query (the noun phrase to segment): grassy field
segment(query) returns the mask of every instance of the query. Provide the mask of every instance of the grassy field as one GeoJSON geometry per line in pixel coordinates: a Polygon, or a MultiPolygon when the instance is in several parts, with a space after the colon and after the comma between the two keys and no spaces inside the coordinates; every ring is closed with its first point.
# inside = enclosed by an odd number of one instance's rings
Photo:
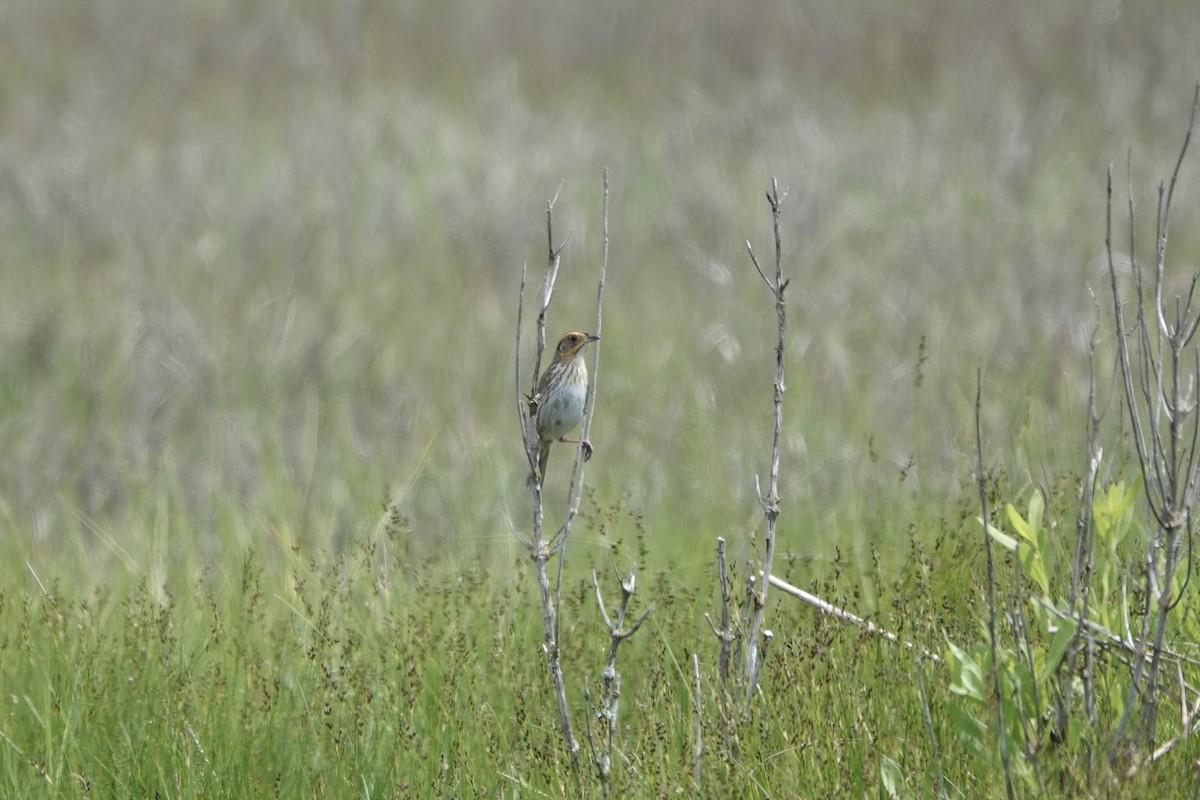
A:
{"type": "MultiPolygon", "coordinates": [[[[1175,164],[1200,66],[1200,15],[1189,2],[961,4],[928,0],[900,4],[544,3],[83,0],[6,0],[0,21],[0,797],[600,797],[592,772],[572,773],[549,689],[532,564],[516,540],[530,515],[512,385],[517,288],[523,263],[539,276],[546,259],[545,204],[561,187],[554,223],[567,244],[548,333],[591,328],[601,248],[601,172],[610,170],[610,252],[588,490],[565,557],[561,653],[576,730],[584,728],[608,649],[590,574],[615,598],[614,570],[639,565],[634,609],[653,608],[645,627],[621,649],[622,698],[611,790],[616,797],[916,797],[1005,796],[994,730],[978,752],[962,734],[962,676],[772,593],[767,624],[775,633],[759,696],[745,709],[716,673],[717,644],[703,615],[719,613],[715,538],[726,538],[738,582],[762,542],[754,479],[769,467],[775,310],[744,249],[770,253],[769,179],[787,188],[782,231],[790,300],[777,574],[938,653],[982,641],[987,585],[974,479],[976,369],[983,373],[982,431],[996,525],[1008,500],[1024,512],[1040,486],[1060,553],[1069,550],[1084,462],[1089,337],[1099,324],[1098,382],[1111,397],[1113,329],[1104,246],[1105,169],[1131,163],[1141,242],[1152,242],[1155,186],[1175,164]],[[703,725],[698,781],[693,749],[696,714],[703,725]]],[[[1197,790],[1194,742],[1127,777],[1102,765],[1109,724],[1052,748],[1016,778],[1018,796],[1184,797],[1197,790]]],[[[1200,157],[1192,154],[1176,191],[1171,247],[1180,282],[1200,264],[1200,157]]],[[[1102,486],[1136,476],[1118,401],[1104,416],[1102,486]]],[[[1191,654],[1200,631],[1194,588],[1187,588],[1171,643],[1191,654]]],[[[551,461],[547,502],[561,514],[569,458],[565,447],[551,461]]],[[[1001,557],[1002,590],[1022,584],[1001,557]]]]}

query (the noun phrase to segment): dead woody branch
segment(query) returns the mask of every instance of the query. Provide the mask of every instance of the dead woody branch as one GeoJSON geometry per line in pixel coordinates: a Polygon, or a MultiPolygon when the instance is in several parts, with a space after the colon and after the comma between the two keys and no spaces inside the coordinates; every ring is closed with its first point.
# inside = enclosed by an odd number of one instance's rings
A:
{"type": "MultiPolygon", "coordinates": [[[[578,506],[578,499],[569,500],[565,522],[553,535],[547,536],[544,529],[543,493],[540,480],[530,484],[532,497],[531,532],[529,539],[517,537],[534,562],[543,618],[543,651],[546,657],[559,714],[559,723],[565,745],[578,778],[580,744],[573,733],[560,659],[558,610],[561,606],[562,557],[571,521],[578,506]],[[549,573],[549,560],[557,555],[559,559],[557,579],[552,588],[549,573]]],[[[537,469],[539,444],[536,422],[538,380],[545,351],[547,313],[554,294],[563,250],[571,236],[556,246],[553,231],[553,213],[558,193],[546,205],[547,243],[547,263],[540,293],[536,323],[536,352],[529,394],[522,394],[521,342],[527,269],[522,270],[518,307],[516,337],[515,378],[516,403],[525,454],[531,473],[537,469]]],[[[582,493],[582,454],[590,425],[596,381],[594,360],[592,378],[589,382],[584,425],[572,487],[573,494],[582,493]]],[[[597,332],[599,327],[604,280],[603,266],[597,298],[597,332]]],[[[607,230],[607,174],[605,180],[605,226],[607,230]]],[[[594,359],[599,359],[597,347],[593,351],[594,359]]],[[[605,248],[605,266],[607,261],[607,234],[605,248]]]]}
{"type": "Polygon", "coordinates": [[[786,330],[786,305],[784,293],[791,280],[783,279],[780,222],[782,197],[779,192],[777,181],[773,178],[770,191],[766,195],[772,214],[775,249],[775,267],[773,280],[766,276],[748,240],[747,249],[756,270],[773,295],[778,323],[774,385],[774,431],[767,491],[763,494],[759,478],[755,477],[756,490],[764,513],[766,524],[762,562],[756,575],[750,575],[752,603],[746,643],[745,675],[746,679],[746,697],[750,698],[756,689],[765,653],[765,645],[771,634],[763,629],[769,582],[776,541],[776,523],[780,509],[778,486],[782,424],[786,330]]]}
{"type": "Polygon", "coordinates": [[[1123,295],[1112,240],[1112,169],[1108,171],[1105,241],[1117,335],[1119,376],[1143,482],[1143,489],[1149,515],[1142,567],[1146,601],[1136,640],[1138,644],[1129,689],[1114,739],[1126,748],[1113,747],[1110,761],[1123,751],[1130,754],[1136,744],[1152,745],[1155,739],[1165,638],[1170,612],[1175,608],[1190,577],[1194,526],[1193,512],[1200,494],[1200,417],[1197,413],[1197,384],[1200,379],[1200,351],[1191,346],[1200,321],[1196,289],[1200,273],[1194,273],[1181,294],[1169,299],[1167,260],[1168,230],[1174,193],[1194,127],[1200,96],[1200,85],[1195,90],[1188,128],[1168,185],[1158,185],[1155,255],[1151,276],[1146,276],[1138,259],[1132,181],[1128,180],[1128,255],[1133,297],[1123,295]],[[1131,736],[1129,725],[1135,710],[1141,714],[1136,736],[1131,736]],[[1132,306],[1133,322],[1126,321],[1126,306],[1132,306]]]}
{"type": "Polygon", "coordinates": [[[618,577],[622,592],[621,600],[615,620],[611,617],[606,608],[597,575],[593,570],[593,580],[598,604],[610,641],[610,645],[607,663],[601,675],[601,695],[599,705],[593,708],[593,714],[600,727],[599,735],[594,737],[589,723],[586,733],[593,762],[604,796],[608,796],[610,791],[612,759],[614,751],[621,690],[621,678],[616,666],[618,650],[622,642],[632,637],[637,632],[648,616],[650,608],[645,609],[631,626],[626,626],[628,607],[636,588],[636,563],[625,578],[618,577]]]}

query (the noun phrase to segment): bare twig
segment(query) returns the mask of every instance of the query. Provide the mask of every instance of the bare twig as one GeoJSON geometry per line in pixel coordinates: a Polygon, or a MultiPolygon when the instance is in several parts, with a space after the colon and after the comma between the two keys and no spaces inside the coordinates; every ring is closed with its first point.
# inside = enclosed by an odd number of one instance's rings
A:
{"type": "MultiPolygon", "coordinates": [[[[590,718],[586,728],[592,760],[604,795],[608,796],[610,789],[610,776],[620,690],[620,677],[615,668],[616,653],[619,642],[616,632],[623,624],[628,598],[633,593],[636,566],[630,572],[627,596],[623,597],[619,623],[614,627],[605,609],[598,582],[593,574],[599,607],[609,631],[612,644],[609,663],[602,675],[603,690],[600,709],[596,711],[597,720],[605,723],[605,734],[602,745],[598,747],[592,737],[590,718]]],[[[584,464],[591,454],[590,431],[598,382],[600,341],[592,349],[592,365],[581,428],[580,442],[568,491],[568,506],[564,521],[556,536],[560,555],[555,587],[557,597],[561,603],[562,575],[566,546],[571,524],[577,514],[583,491],[584,464]]],[[[609,253],[609,193],[608,172],[606,168],[603,173],[602,244],[601,264],[596,297],[596,315],[594,332],[597,337],[601,337],[603,301],[609,253]]],[[[631,636],[645,619],[645,613],[631,631],[624,633],[622,639],[631,636]]]]}
{"type": "Polygon", "coordinates": [[[747,239],[745,243],[753,264],[764,283],[773,294],[776,288],[766,276],[753,252],[751,244],[747,239]]]}
{"type": "Polygon", "coordinates": [[[760,655],[755,664],[755,670],[753,674],[748,677],[748,681],[757,687],[761,673],[762,666],[765,662],[769,647],[773,640],[774,634],[772,630],[764,628],[761,635],[760,655]]]}
{"type": "MultiPolygon", "coordinates": [[[[546,536],[544,530],[542,481],[530,481],[532,500],[532,533],[528,541],[516,536],[533,558],[543,612],[544,634],[543,649],[546,655],[559,712],[561,730],[578,781],[579,745],[573,734],[559,654],[561,592],[566,541],[582,495],[584,453],[590,451],[588,436],[593,412],[599,351],[597,346],[593,351],[593,361],[579,449],[569,491],[565,521],[552,536],[546,536]],[[548,573],[548,561],[558,555],[558,564],[553,588],[548,573]]],[[[526,268],[522,270],[516,336],[517,354],[515,363],[518,411],[525,450],[531,473],[536,471],[539,444],[535,420],[537,397],[536,392],[545,348],[547,311],[553,298],[563,250],[571,238],[571,234],[556,247],[553,230],[553,212],[559,193],[546,203],[547,247],[547,264],[542,284],[536,323],[536,351],[530,392],[523,400],[520,390],[522,372],[520,359],[526,268]]],[[[596,332],[599,336],[608,247],[608,185],[606,171],[604,185],[604,254],[597,297],[596,332]]]]}
{"type": "Polygon", "coordinates": [[[616,668],[617,653],[621,643],[635,634],[648,616],[650,609],[646,609],[630,628],[625,625],[629,602],[636,590],[636,564],[633,564],[626,578],[620,579],[622,593],[621,600],[615,621],[609,614],[605,606],[597,575],[593,570],[593,580],[598,604],[610,641],[608,661],[602,673],[601,703],[594,713],[597,720],[602,725],[603,737],[599,746],[592,745],[593,762],[604,796],[609,794],[612,757],[614,751],[621,687],[621,678],[616,668]]]}
{"type": "Polygon", "coordinates": [[[1145,598],[1131,680],[1109,758],[1115,760],[1135,707],[1141,710],[1140,739],[1151,744],[1155,737],[1162,655],[1168,617],[1182,594],[1175,586],[1176,573],[1182,568],[1185,586],[1191,571],[1192,510],[1197,501],[1200,478],[1200,415],[1196,414],[1196,383],[1200,375],[1200,354],[1184,354],[1200,322],[1193,304],[1198,275],[1194,275],[1185,297],[1177,297],[1170,306],[1164,297],[1169,220],[1174,191],[1190,141],[1200,103],[1200,84],[1195,89],[1188,127],[1167,188],[1159,184],[1152,297],[1147,298],[1136,256],[1135,219],[1131,177],[1128,182],[1129,255],[1136,296],[1135,319],[1132,330],[1127,330],[1112,245],[1112,169],[1108,170],[1105,241],[1116,326],[1118,360],[1147,506],[1153,524],[1147,526],[1143,559],[1145,598]],[[1130,358],[1128,336],[1137,337],[1137,359],[1130,358]]]}
{"type": "MultiPolygon", "coordinates": [[[[520,424],[525,452],[531,471],[535,470],[537,465],[537,450],[535,426],[531,415],[528,411],[527,403],[521,392],[521,345],[524,299],[528,266],[526,262],[522,267],[518,304],[517,320],[515,337],[516,341],[515,354],[515,390],[518,420],[520,424]]],[[[540,349],[538,359],[540,363],[540,349]]]]}
{"type": "MultiPolygon", "coordinates": [[[[547,564],[554,551],[553,545],[546,542],[543,530],[542,486],[540,481],[532,481],[532,532],[527,548],[534,562],[543,613],[544,635],[543,646],[559,711],[560,729],[577,778],[579,763],[579,744],[573,733],[559,656],[558,637],[559,626],[555,599],[551,592],[547,564]]],[[[518,396],[518,407],[527,459],[532,470],[536,468],[538,443],[533,406],[541,361],[545,347],[546,314],[552,298],[559,267],[562,246],[555,248],[553,242],[553,209],[557,194],[547,204],[548,263],[543,283],[537,323],[537,344],[532,386],[529,404],[522,404],[520,396],[520,344],[526,271],[523,267],[518,313],[516,341],[518,353],[516,361],[518,396]]]]}
{"type": "MultiPolygon", "coordinates": [[[[551,542],[559,554],[555,583],[556,603],[561,607],[562,578],[566,547],[571,525],[578,512],[583,492],[584,474],[584,464],[591,455],[590,432],[598,383],[601,340],[597,339],[592,348],[592,363],[576,458],[567,494],[568,503],[564,521],[551,542]]],[[[601,337],[603,301],[608,261],[609,234],[609,195],[608,172],[605,168],[603,175],[603,195],[602,222],[603,234],[601,263],[596,296],[596,312],[594,332],[597,337],[601,337]]]]}
{"type": "Polygon", "coordinates": [[[841,621],[851,623],[869,633],[916,651],[925,657],[937,663],[942,661],[940,656],[917,644],[901,639],[898,635],[879,626],[872,622],[834,605],[773,575],[769,579],[771,584],[788,594],[841,621]]]}
{"type": "MultiPolygon", "coordinates": [[[[1128,634],[1123,636],[1093,620],[1080,615],[1064,612],[1042,598],[1034,596],[1032,599],[1047,612],[1061,619],[1073,621],[1077,626],[1087,629],[1092,636],[1096,637],[1095,646],[1122,651],[1134,657],[1139,653],[1139,643],[1128,634]]],[[[1162,652],[1163,658],[1174,663],[1188,664],[1193,667],[1200,667],[1200,659],[1190,657],[1169,648],[1163,647],[1162,652]]],[[[1052,624],[1048,632],[1052,634],[1058,630],[1052,624]]]]}
{"type": "MultiPolygon", "coordinates": [[[[594,333],[598,338],[602,333],[602,321],[603,301],[609,256],[609,191],[608,172],[606,168],[603,173],[602,236],[602,252],[599,278],[597,286],[594,333]]],[[[599,371],[600,351],[604,340],[598,339],[591,348],[592,362],[590,373],[591,379],[585,405],[585,409],[581,431],[581,443],[589,441],[599,371]]],[[[584,459],[577,458],[577,475],[573,476],[573,487],[576,480],[582,485],[584,459]]],[[[577,511],[579,502],[579,494],[574,494],[573,510],[577,511]]],[[[582,456],[582,445],[579,452],[582,456]]]]}
{"type": "MultiPolygon", "coordinates": [[[[581,427],[580,440],[575,463],[568,489],[568,509],[562,526],[557,535],[565,540],[571,524],[578,512],[582,496],[585,464],[591,455],[590,433],[598,384],[600,355],[603,339],[599,338],[591,347],[592,365],[589,371],[590,377],[581,427]]],[[[602,250],[600,272],[597,286],[594,334],[602,338],[603,303],[609,254],[609,193],[608,172],[606,168],[603,173],[602,240],[602,250]]],[[[561,565],[557,581],[561,587],[561,565]]],[[[561,550],[565,546],[565,542],[559,545],[561,550]]]]}
{"type": "Polygon", "coordinates": [[[766,521],[763,556],[759,574],[758,590],[751,593],[753,605],[746,643],[746,699],[751,698],[755,690],[765,654],[760,646],[759,637],[764,634],[763,627],[768,588],[776,542],[776,523],[780,508],[778,485],[782,423],[786,329],[786,307],[784,293],[790,281],[783,278],[780,222],[782,197],[778,189],[777,180],[773,179],[770,192],[766,195],[772,214],[775,249],[775,270],[774,283],[767,279],[747,241],[747,248],[756,270],[771,291],[774,298],[778,323],[774,388],[774,431],[767,495],[758,492],[766,521]]]}
{"type": "MultiPolygon", "coordinates": [[[[1195,412],[1194,388],[1197,372],[1191,374],[1188,388],[1182,387],[1181,352],[1191,335],[1195,323],[1188,324],[1185,315],[1191,313],[1190,295],[1187,306],[1177,317],[1167,336],[1171,352],[1170,401],[1168,405],[1169,450],[1165,460],[1167,493],[1162,499],[1163,510],[1169,514],[1169,524],[1163,526],[1165,541],[1153,627],[1154,635],[1143,707],[1143,729],[1147,741],[1153,741],[1157,708],[1156,698],[1167,615],[1178,601],[1172,598],[1173,580],[1179,561],[1179,546],[1185,534],[1190,539],[1192,507],[1196,498],[1196,423],[1200,418],[1194,419],[1190,438],[1184,431],[1184,419],[1195,412]]],[[[1189,125],[1158,218],[1158,238],[1156,248],[1156,287],[1159,298],[1158,308],[1161,318],[1163,306],[1161,299],[1170,209],[1176,183],[1191,137],[1200,98],[1200,85],[1195,92],[1189,125]]]]}
{"type": "Polygon", "coordinates": [[[717,573],[721,595],[721,619],[719,628],[706,612],[705,616],[719,643],[718,673],[722,681],[726,681],[729,676],[730,652],[732,646],[738,639],[739,631],[731,626],[729,586],[727,577],[726,560],[726,543],[724,537],[717,537],[717,573]]]}
{"type": "Polygon", "coordinates": [[[537,321],[537,341],[536,354],[529,395],[532,399],[536,395],[538,380],[541,373],[540,365],[545,349],[546,315],[553,296],[558,272],[561,262],[561,253],[571,238],[571,233],[556,249],[553,239],[553,210],[562,187],[561,183],[553,198],[548,201],[546,206],[548,257],[546,272],[544,277],[537,321]]]}

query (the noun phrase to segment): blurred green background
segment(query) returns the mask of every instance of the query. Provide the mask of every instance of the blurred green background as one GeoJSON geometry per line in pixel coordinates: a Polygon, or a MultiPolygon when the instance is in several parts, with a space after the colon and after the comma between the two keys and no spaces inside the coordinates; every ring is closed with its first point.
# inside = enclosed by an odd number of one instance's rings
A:
{"type": "MultiPolygon", "coordinates": [[[[984,371],[986,457],[1036,481],[1079,465],[1088,337],[1108,293],[1102,246],[1105,167],[1132,154],[1137,202],[1148,210],[1177,153],[1200,65],[1200,14],[1192,2],[816,3],[637,2],[212,2],[8,0],[0,10],[0,515],[11,561],[100,579],[118,562],[149,575],[276,532],[309,546],[333,549],[372,529],[389,486],[415,543],[431,553],[513,552],[510,521],[524,518],[526,499],[512,388],[514,309],[522,263],[538,277],[545,261],[545,202],[562,185],[556,231],[570,233],[549,332],[591,327],[599,256],[602,169],[611,170],[611,249],[590,479],[602,504],[621,502],[641,516],[663,561],[690,557],[698,534],[740,539],[759,524],[752,477],[767,468],[775,322],[771,300],[745,255],[745,239],[770,258],[770,216],[762,194],[774,175],[789,192],[782,219],[790,317],[782,488],[785,549],[807,556],[875,537],[886,551],[909,523],[970,483],[976,367],[984,371]]],[[[1195,167],[1187,165],[1177,199],[1175,257],[1197,264],[1195,167]]],[[[565,489],[566,448],[552,463],[551,493],[565,489]]]]}
{"type": "MultiPolygon", "coordinates": [[[[537,286],[546,258],[545,204],[562,186],[554,222],[567,245],[547,334],[591,328],[602,245],[602,171],[610,171],[610,255],[587,494],[571,539],[561,599],[564,671],[576,724],[608,643],[594,607],[591,566],[614,604],[612,569],[638,561],[643,579],[631,614],[653,605],[648,624],[620,653],[625,679],[615,794],[847,797],[932,790],[942,760],[957,797],[1000,792],[994,753],[970,751],[951,712],[951,676],[927,662],[930,700],[913,688],[920,663],[774,594],[767,621],[777,632],[760,697],[736,720],[702,612],[720,613],[711,561],[717,535],[727,537],[736,587],[762,528],[753,479],[769,469],[776,320],[772,301],[744,251],[749,239],[765,265],[773,252],[766,191],[773,176],[787,192],[782,227],[789,318],[777,573],[932,648],[977,641],[986,604],[973,472],[976,371],[982,371],[984,452],[996,497],[1026,507],[1030,486],[1046,486],[1048,529],[1073,530],[1092,328],[1100,326],[1097,372],[1105,418],[1102,482],[1132,475],[1112,388],[1112,336],[1104,232],[1106,168],[1131,162],[1143,264],[1152,257],[1155,185],[1174,166],[1200,70],[1200,11],[1193,0],[813,3],[465,0],[4,0],[0,6],[0,781],[4,797],[85,796],[537,796],[570,794],[571,781],[546,683],[534,582],[513,531],[526,535],[529,502],[512,386],[517,290],[523,264],[537,286]],[[692,714],[703,716],[705,751],[693,779],[692,714]],[[693,695],[692,652],[705,672],[693,695]]],[[[1045,750],[1047,785],[1090,797],[1108,721],[1075,727],[1074,743],[1045,750]]],[[[1193,156],[1175,193],[1172,278],[1185,281],[1200,262],[1200,180],[1193,156]]],[[[1118,791],[1182,793],[1195,779],[1182,749],[1118,791]]],[[[555,521],[566,491],[569,448],[551,458],[547,505],[555,521]]]]}

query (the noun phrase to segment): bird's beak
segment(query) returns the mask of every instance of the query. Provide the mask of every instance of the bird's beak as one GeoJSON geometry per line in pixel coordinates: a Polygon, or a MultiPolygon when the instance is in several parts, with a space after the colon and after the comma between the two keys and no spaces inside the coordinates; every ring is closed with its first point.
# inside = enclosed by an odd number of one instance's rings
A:
{"type": "Polygon", "coordinates": [[[586,342],[598,341],[600,338],[600,336],[593,334],[588,334],[586,342]]]}

